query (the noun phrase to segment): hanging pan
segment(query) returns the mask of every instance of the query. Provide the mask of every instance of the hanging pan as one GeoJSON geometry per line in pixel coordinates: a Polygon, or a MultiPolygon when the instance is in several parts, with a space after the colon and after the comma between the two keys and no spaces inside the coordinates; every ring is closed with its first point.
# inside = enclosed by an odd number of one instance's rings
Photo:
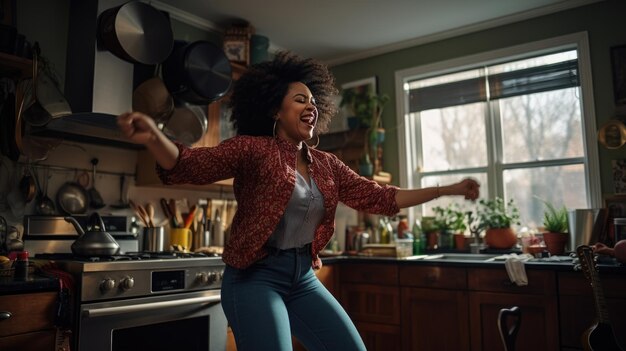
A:
{"type": "Polygon", "coordinates": [[[98,42],[116,56],[128,62],[152,65],[159,63],[166,59],[172,50],[173,42],[173,34],[169,20],[162,12],[150,5],[139,1],[132,1],[105,11],[98,17],[98,42]]]}
{"type": "Polygon", "coordinates": [[[192,104],[205,105],[217,100],[227,94],[231,86],[232,80],[232,69],[229,61],[221,48],[207,41],[198,41],[190,43],[182,41],[176,41],[172,53],[162,65],[163,79],[167,88],[174,97],[192,104]]]}

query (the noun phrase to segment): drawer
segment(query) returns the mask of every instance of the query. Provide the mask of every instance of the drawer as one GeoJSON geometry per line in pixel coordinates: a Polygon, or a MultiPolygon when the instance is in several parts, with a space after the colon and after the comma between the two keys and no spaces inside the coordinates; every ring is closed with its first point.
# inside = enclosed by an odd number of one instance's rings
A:
{"type": "Polygon", "coordinates": [[[348,263],[340,266],[340,279],[342,283],[361,283],[387,285],[398,285],[398,267],[395,265],[375,264],[363,263],[348,263]]]}
{"type": "MultiPolygon", "coordinates": [[[[587,279],[582,271],[576,272],[558,272],[558,290],[560,295],[587,295],[591,296],[593,294],[593,290],[588,279],[587,279]]],[[[622,298],[626,297],[626,274],[608,273],[604,273],[600,270],[598,275],[605,297],[610,298],[622,298]]]]}
{"type": "Polygon", "coordinates": [[[556,292],[556,279],[555,272],[551,271],[525,270],[528,280],[528,285],[524,286],[518,286],[510,280],[505,268],[503,264],[502,267],[497,269],[484,268],[472,269],[468,277],[468,285],[470,290],[479,291],[514,293],[535,294],[544,295],[554,295],[556,292]]]}
{"type": "Polygon", "coordinates": [[[53,321],[54,321],[57,292],[45,292],[41,293],[35,293],[0,296],[0,312],[8,312],[12,315],[7,319],[0,321],[0,337],[38,331],[53,328],[53,321]]]}
{"type": "Polygon", "coordinates": [[[466,268],[433,266],[401,266],[399,272],[400,278],[400,285],[407,286],[431,288],[454,289],[467,289],[467,273],[466,268]]]}

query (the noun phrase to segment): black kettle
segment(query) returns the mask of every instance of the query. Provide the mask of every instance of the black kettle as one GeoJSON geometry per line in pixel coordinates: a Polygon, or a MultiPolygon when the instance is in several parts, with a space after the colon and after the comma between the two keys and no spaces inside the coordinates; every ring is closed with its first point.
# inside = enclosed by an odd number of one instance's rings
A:
{"type": "Polygon", "coordinates": [[[72,253],[79,256],[109,256],[118,254],[120,250],[120,246],[110,234],[106,232],[104,223],[100,215],[96,211],[88,219],[86,232],[74,218],[70,216],[63,218],[68,222],[73,224],[79,236],[71,246],[72,253]]]}

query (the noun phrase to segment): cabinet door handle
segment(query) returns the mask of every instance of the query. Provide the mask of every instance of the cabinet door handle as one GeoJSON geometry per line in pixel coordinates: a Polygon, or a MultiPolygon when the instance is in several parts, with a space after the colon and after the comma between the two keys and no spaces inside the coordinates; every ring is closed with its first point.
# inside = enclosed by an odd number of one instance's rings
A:
{"type": "Polygon", "coordinates": [[[0,311],[0,321],[3,320],[8,320],[12,315],[12,313],[8,311],[0,311]]]}

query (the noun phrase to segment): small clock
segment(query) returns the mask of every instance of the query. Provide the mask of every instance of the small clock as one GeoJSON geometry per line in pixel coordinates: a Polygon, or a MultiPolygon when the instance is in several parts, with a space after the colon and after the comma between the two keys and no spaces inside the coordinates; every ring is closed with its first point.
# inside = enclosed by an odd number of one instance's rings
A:
{"type": "Polygon", "coordinates": [[[242,63],[247,65],[249,61],[249,57],[248,40],[231,40],[225,40],[223,44],[224,51],[229,60],[235,62],[242,63]]]}
{"type": "Polygon", "coordinates": [[[622,147],[626,142],[626,126],[621,121],[617,120],[611,120],[602,127],[598,132],[598,139],[600,143],[609,149],[616,149],[622,147]]]}

